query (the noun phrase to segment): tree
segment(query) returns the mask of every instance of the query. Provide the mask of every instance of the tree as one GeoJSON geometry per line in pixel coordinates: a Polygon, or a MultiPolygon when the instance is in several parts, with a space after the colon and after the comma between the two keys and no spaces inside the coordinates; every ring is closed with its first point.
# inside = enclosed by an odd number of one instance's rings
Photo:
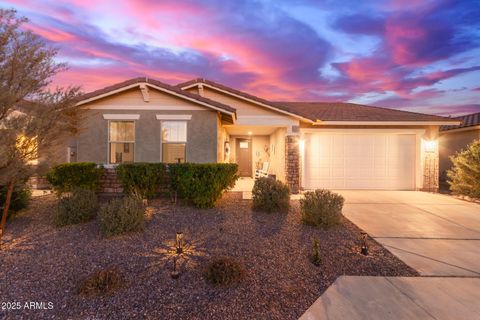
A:
{"type": "Polygon", "coordinates": [[[475,140],[465,149],[451,157],[453,165],[452,169],[447,172],[448,182],[453,193],[470,197],[480,199],[480,140],[475,140]]]}
{"type": "Polygon", "coordinates": [[[24,182],[35,173],[41,173],[60,147],[65,145],[67,139],[76,134],[79,114],[78,109],[75,104],[79,94],[79,88],[75,87],[49,89],[53,78],[57,73],[66,69],[64,64],[55,62],[56,49],[48,46],[40,37],[29,31],[22,29],[22,25],[28,21],[25,17],[18,17],[16,11],[0,9],[0,185],[7,185],[6,199],[4,204],[0,226],[0,242],[5,229],[6,219],[10,204],[12,193],[16,184],[24,182]]]}

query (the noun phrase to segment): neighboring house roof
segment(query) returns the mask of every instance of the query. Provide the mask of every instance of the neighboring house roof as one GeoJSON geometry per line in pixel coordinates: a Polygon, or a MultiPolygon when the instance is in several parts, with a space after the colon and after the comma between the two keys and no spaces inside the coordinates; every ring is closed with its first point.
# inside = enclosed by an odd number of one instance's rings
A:
{"type": "Polygon", "coordinates": [[[451,118],[405,111],[393,109],[378,107],[350,103],[334,102],[276,102],[279,104],[286,105],[294,112],[309,118],[327,122],[338,122],[342,121],[353,122],[405,122],[452,122],[451,118]]]}
{"type": "Polygon", "coordinates": [[[211,107],[221,112],[233,115],[235,114],[236,110],[230,106],[224,104],[180,89],[178,87],[169,85],[160,81],[144,77],[139,77],[109,86],[80,96],[77,105],[82,105],[105,97],[119,92],[133,88],[142,84],[173,94],[180,97],[208,107],[211,107]]]}
{"type": "Polygon", "coordinates": [[[316,120],[298,114],[288,106],[264,99],[250,94],[221,84],[213,81],[202,78],[198,78],[189,81],[178,84],[175,86],[184,90],[200,85],[201,84],[221,90],[229,93],[232,95],[263,106],[276,111],[310,122],[314,122],[316,120]]]}
{"type": "Polygon", "coordinates": [[[440,131],[447,131],[456,129],[460,129],[472,127],[480,126],[480,112],[478,113],[474,113],[454,118],[463,122],[462,123],[458,125],[452,125],[444,126],[440,127],[440,131]]]}

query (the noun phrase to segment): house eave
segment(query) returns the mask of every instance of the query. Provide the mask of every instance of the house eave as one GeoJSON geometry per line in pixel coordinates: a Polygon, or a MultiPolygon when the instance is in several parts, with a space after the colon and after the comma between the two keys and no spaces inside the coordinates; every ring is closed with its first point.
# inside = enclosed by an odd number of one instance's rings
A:
{"type": "Polygon", "coordinates": [[[454,125],[458,125],[462,122],[453,120],[451,121],[326,121],[318,120],[312,124],[319,126],[339,125],[344,126],[404,126],[431,126],[454,125]]]}

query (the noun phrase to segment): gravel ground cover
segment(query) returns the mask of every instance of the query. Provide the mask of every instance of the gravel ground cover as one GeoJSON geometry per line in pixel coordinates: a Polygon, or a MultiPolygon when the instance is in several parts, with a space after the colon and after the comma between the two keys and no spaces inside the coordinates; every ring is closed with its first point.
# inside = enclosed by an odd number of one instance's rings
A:
{"type": "Polygon", "coordinates": [[[52,222],[56,199],[51,195],[34,198],[28,210],[12,221],[8,226],[3,249],[0,253],[0,302],[20,303],[20,310],[0,310],[0,319],[234,319],[297,319],[328,287],[340,275],[415,276],[419,275],[371,239],[368,240],[370,256],[363,256],[359,251],[361,231],[345,218],[340,225],[328,230],[318,229],[302,225],[298,202],[293,200],[289,214],[268,214],[250,211],[251,200],[242,200],[240,193],[226,193],[216,209],[200,210],[186,206],[175,206],[165,199],[152,200],[147,210],[147,224],[144,232],[103,239],[95,222],[55,229],[52,222]],[[241,283],[228,287],[215,287],[207,283],[203,276],[204,268],[210,258],[229,255],[244,264],[247,276],[241,283]],[[122,272],[126,280],[122,288],[108,296],[86,297],[77,294],[79,283],[91,273],[105,268],[115,268],[122,272]],[[186,243],[185,254],[177,260],[182,275],[174,281],[170,276],[175,255],[173,247],[176,231],[183,231],[186,243]],[[308,260],[314,238],[319,239],[322,261],[318,268],[308,260]],[[25,308],[25,302],[39,302],[35,310],[25,308]]]}

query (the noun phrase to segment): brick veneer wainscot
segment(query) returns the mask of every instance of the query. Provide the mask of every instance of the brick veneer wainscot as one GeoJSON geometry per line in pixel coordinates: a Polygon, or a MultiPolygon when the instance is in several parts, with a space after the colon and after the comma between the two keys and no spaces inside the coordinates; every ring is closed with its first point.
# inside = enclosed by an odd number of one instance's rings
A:
{"type": "Polygon", "coordinates": [[[123,189],[120,182],[117,177],[116,172],[114,168],[106,168],[105,167],[104,174],[100,180],[100,192],[105,193],[122,193],[123,189]]]}

